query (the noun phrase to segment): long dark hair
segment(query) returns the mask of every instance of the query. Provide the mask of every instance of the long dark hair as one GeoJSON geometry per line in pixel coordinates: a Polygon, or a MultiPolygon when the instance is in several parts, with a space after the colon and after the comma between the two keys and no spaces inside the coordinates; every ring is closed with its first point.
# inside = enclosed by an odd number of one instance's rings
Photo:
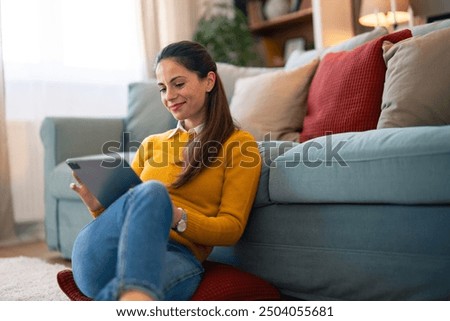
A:
{"type": "Polygon", "coordinates": [[[203,129],[198,135],[187,143],[184,155],[185,163],[183,171],[172,184],[172,187],[177,188],[182,186],[200,173],[202,169],[211,165],[217,156],[223,144],[230,136],[237,127],[232,118],[222,82],[217,72],[217,65],[204,47],[198,43],[189,41],[181,41],[167,46],[159,53],[156,59],[155,68],[162,60],[170,58],[183,66],[187,69],[197,74],[200,79],[205,79],[210,71],[216,72],[216,80],[213,89],[208,93],[205,101],[206,107],[206,116],[203,129]]]}

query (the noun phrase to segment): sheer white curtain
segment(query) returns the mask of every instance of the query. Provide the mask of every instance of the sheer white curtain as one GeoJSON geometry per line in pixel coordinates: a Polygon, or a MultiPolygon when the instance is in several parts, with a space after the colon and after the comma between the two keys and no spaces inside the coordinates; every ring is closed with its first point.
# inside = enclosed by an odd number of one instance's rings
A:
{"type": "Polygon", "coordinates": [[[9,138],[11,186],[16,223],[43,220],[44,215],[43,190],[43,153],[39,132],[41,122],[45,116],[90,117],[120,117],[126,115],[127,101],[127,86],[129,82],[144,80],[150,75],[155,55],[162,47],[170,42],[191,38],[204,1],[217,1],[215,0],[1,0],[2,9],[2,26],[3,30],[7,129],[9,138]]]}
{"type": "Polygon", "coordinates": [[[11,185],[16,223],[42,221],[44,217],[43,174],[43,150],[39,134],[40,124],[45,116],[54,116],[119,117],[125,115],[127,103],[127,86],[129,82],[143,80],[145,75],[145,66],[140,18],[140,6],[137,0],[1,0],[4,55],[7,130],[9,139],[11,185]]]}
{"type": "Polygon", "coordinates": [[[127,82],[142,78],[143,74],[143,63],[139,17],[139,5],[137,0],[1,0],[3,8],[4,52],[7,99],[7,115],[9,119],[32,119],[50,115],[79,116],[83,115],[96,116],[117,116],[125,113],[124,96],[120,88],[127,82]]]}
{"type": "MultiPolygon", "coordinates": [[[[5,109],[4,98],[3,66],[2,47],[2,42],[1,29],[0,31],[0,241],[7,240],[14,238],[15,234],[14,229],[14,221],[12,201],[12,196],[10,182],[10,174],[8,152],[5,109]]],[[[0,13],[1,11],[1,5],[0,7],[0,13]]]]}
{"type": "Polygon", "coordinates": [[[172,42],[184,40],[191,40],[196,28],[197,23],[203,12],[205,6],[207,2],[222,1],[224,0],[185,0],[181,1],[177,0],[141,0],[141,5],[143,32],[143,36],[147,66],[147,76],[153,77],[153,66],[155,57],[159,50],[172,42]]]}

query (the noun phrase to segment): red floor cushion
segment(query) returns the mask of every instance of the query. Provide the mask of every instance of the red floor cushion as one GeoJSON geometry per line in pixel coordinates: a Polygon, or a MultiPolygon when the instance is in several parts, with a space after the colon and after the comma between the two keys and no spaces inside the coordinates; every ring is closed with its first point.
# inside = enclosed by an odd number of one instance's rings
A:
{"type": "MultiPolygon", "coordinates": [[[[280,300],[280,293],[276,288],[266,281],[256,276],[226,264],[211,262],[204,262],[205,272],[203,279],[198,288],[191,299],[195,301],[238,301],[271,300],[280,300]]],[[[91,301],[92,299],[84,295],[78,288],[73,278],[72,270],[67,269],[60,271],[57,275],[57,281],[60,288],[68,297],[71,301],[91,301]]]]}
{"type": "Polygon", "coordinates": [[[71,301],[92,301],[92,299],[84,295],[79,289],[74,281],[73,274],[71,269],[66,269],[57,273],[57,282],[62,291],[64,292],[71,301]]]}
{"type": "Polygon", "coordinates": [[[243,301],[266,300],[280,300],[280,293],[276,288],[266,281],[254,275],[231,266],[224,264],[212,262],[204,262],[205,273],[203,279],[198,288],[191,299],[195,301],[243,301]]]}

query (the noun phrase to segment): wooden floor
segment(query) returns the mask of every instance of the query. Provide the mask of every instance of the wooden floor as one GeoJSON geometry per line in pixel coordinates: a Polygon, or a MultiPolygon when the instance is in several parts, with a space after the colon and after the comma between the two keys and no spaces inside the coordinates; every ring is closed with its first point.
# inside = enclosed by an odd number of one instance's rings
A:
{"type": "Polygon", "coordinates": [[[16,224],[15,229],[15,237],[11,239],[0,242],[0,258],[4,258],[22,256],[40,258],[50,263],[56,263],[65,265],[69,267],[72,265],[69,260],[62,258],[59,252],[49,250],[44,240],[45,240],[44,224],[41,220],[35,222],[24,222],[16,224]]]}
{"type": "Polygon", "coordinates": [[[0,245],[0,258],[23,256],[40,258],[50,263],[55,263],[62,264],[68,267],[72,266],[71,265],[70,261],[62,258],[58,252],[50,251],[44,241],[34,241],[30,242],[22,242],[4,245],[0,245]]]}

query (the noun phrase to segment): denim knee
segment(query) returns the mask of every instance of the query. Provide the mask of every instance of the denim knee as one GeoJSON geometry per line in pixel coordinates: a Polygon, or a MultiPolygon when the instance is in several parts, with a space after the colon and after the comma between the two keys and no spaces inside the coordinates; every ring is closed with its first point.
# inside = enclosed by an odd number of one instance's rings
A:
{"type": "Polygon", "coordinates": [[[142,183],[135,187],[132,192],[132,198],[135,203],[136,201],[136,206],[140,206],[139,205],[154,209],[159,209],[158,214],[160,216],[164,214],[168,215],[168,219],[172,220],[172,202],[169,194],[165,185],[160,182],[156,180],[151,180],[142,183]]]}
{"type": "Polygon", "coordinates": [[[156,180],[151,180],[142,183],[135,187],[136,193],[141,194],[141,192],[143,196],[149,196],[148,200],[153,201],[160,201],[164,199],[165,199],[170,202],[170,197],[168,192],[166,186],[160,182],[156,180]]]}
{"type": "Polygon", "coordinates": [[[146,181],[136,186],[136,188],[141,189],[143,189],[149,192],[150,193],[160,193],[169,195],[168,194],[167,189],[164,184],[159,181],[155,180],[148,180],[150,181],[146,181]]]}

